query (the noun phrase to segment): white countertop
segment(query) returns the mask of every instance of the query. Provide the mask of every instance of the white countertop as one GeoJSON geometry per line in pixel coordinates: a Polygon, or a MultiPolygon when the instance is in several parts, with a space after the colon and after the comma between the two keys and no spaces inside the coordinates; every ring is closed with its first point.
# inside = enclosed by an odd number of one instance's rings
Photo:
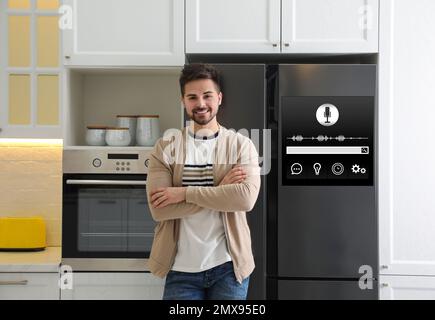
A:
{"type": "Polygon", "coordinates": [[[0,252],[0,272],[59,272],[59,267],[61,260],[61,247],[47,247],[44,251],[36,252],[0,252]]]}

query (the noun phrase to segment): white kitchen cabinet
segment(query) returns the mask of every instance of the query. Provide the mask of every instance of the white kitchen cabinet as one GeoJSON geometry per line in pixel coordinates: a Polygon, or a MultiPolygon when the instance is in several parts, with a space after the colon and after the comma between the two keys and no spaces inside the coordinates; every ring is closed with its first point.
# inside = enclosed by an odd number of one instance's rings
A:
{"type": "Polygon", "coordinates": [[[186,53],[373,53],[378,51],[378,0],[224,0],[219,1],[211,0],[186,0],[186,53]]]}
{"type": "Polygon", "coordinates": [[[58,284],[59,278],[59,273],[0,273],[0,300],[59,300],[59,294],[60,292],[58,284]]]}
{"type": "Polygon", "coordinates": [[[435,185],[435,127],[433,123],[435,118],[435,103],[433,97],[435,42],[435,21],[432,16],[435,11],[435,0],[418,0],[411,2],[404,0],[381,0],[380,5],[379,103],[379,230],[380,252],[380,275],[391,275],[435,276],[435,199],[434,195],[435,185]]]}
{"type": "Polygon", "coordinates": [[[282,0],[282,53],[374,53],[378,51],[378,13],[379,5],[378,0],[282,0]]]}
{"type": "Polygon", "coordinates": [[[411,276],[380,276],[379,298],[382,300],[435,300],[435,277],[411,276]]]}
{"type": "Polygon", "coordinates": [[[280,22],[281,18],[280,9],[280,0],[186,0],[186,53],[279,53],[281,45],[280,42],[280,22]]]}
{"type": "MultiPolygon", "coordinates": [[[[68,283],[65,284],[65,288],[61,292],[61,300],[150,300],[160,300],[163,296],[164,280],[154,276],[152,274],[143,272],[126,272],[104,273],[94,272],[96,273],[72,273],[72,282],[71,289],[67,289],[68,283]]],[[[67,281],[71,281],[71,279],[65,278],[67,281]]]]}
{"type": "Polygon", "coordinates": [[[44,10],[39,9],[41,2],[34,0],[28,1],[0,1],[0,139],[7,138],[28,138],[57,139],[62,138],[62,109],[61,104],[62,94],[63,68],[60,61],[61,49],[60,34],[58,24],[58,12],[54,2],[44,2],[46,6],[44,10]]]}
{"type": "Polygon", "coordinates": [[[70,66],[184,66],[184,1],[174,0],[64,0],[63,15],[61,19],[61,24],[64,29],[64,64],[70,66]]]}

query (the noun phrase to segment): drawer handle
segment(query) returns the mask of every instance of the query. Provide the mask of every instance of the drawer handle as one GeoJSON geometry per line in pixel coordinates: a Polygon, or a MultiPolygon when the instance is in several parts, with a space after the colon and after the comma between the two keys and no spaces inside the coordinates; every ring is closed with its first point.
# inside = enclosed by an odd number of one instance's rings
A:
{"type": "Polygon", "coordinates": [[[28,284],[28,280],[23,280],[21,281],[0,281],[0,285],[5,285],[3,286],[12,285],[26,285],[28,284]]]}

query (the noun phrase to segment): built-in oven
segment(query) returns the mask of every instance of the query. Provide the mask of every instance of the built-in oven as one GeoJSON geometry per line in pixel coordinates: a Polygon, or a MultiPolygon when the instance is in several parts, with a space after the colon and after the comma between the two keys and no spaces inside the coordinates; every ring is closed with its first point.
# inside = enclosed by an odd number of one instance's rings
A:
{"type": "Polygon", "coordinates": [[[73,271],[147,271],[146,265],[152,243],[156,223],[152,218],[147,202],[146,191],[146,185],[148,158],[149,151],[137,148],[115,148],[78,149],[71,148],[64,150],[63,159],[63,201],[62,224],[62,265],[69,265],[73,271]]]}

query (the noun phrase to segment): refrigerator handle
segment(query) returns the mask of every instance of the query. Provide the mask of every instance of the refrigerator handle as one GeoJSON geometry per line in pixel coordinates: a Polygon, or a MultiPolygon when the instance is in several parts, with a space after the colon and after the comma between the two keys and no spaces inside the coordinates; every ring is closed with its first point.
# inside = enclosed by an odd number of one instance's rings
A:
{"type": "Polygon", "coordinates": [[[271,131],[271,140],[275,142],[271,147],[271,158],[276,160],[277,156],[277,145],[279,117],[279,88],[278,65],[269,65],[267,68],[267,97],[266,101],[267,105],[267,126],[271,131]]]}
{"type": "Polygon", "coordinates": [[[279,116],[279,102],[278,69],[276,65],[268,66],[267,75],[267,98],[268,118],[268,122],[269,126],[276,125],[278,124],[279,116]]]}

